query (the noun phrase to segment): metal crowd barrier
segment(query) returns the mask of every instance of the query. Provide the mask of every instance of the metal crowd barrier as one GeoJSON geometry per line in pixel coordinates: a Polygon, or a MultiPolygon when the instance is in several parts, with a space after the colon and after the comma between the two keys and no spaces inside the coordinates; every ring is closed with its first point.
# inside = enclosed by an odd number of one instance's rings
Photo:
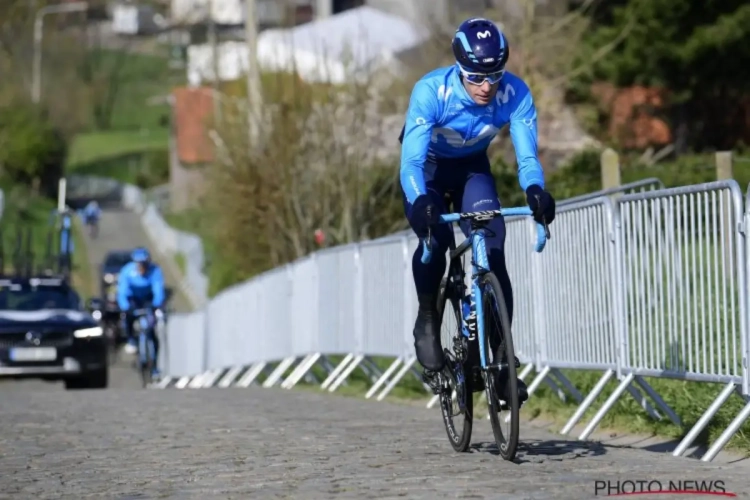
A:
{"type": "MultiPolygon", "coordinates": [[[[744,213],[741,189],[734,180],[706,184],[628,194],[614,193],[561,203],[544,253],[532,253],[533,222],[524,218],[507,219],[506,259],[514,290],[514,335],[518,357],[525,365],[519,376],[536,375],[529,384],[530,397],[544,381],[562,397],[572,396],[580,405],[560,433],[568,435],[613,377],[618,386],[578,437],[586,440],[619,398],[627,391],[652,417],[661,418],[662,413],[679,425],[680,419],[643,377],[652,377],[725,384],[725,388],[673,452],[682,456],[733,392],[749,401],[748,281],[750,250],[744,241],[750,218],[744,213]],[[561,372],[564,368],[602,372],[598,384],[584,396],[561,372]]],[[[418,241],[406,232],[379,239],[321,251],[221,292],[201,311],[171,317],[166,329],[168,352],[162,354],[166,376],[159,387],[247,387],[265,372],[264,388],[279,384],[288,390],[310,374],[314,365],[324,368],[328,377],[318,384],[333,393],[357,368],[373,382],[365,397],[382,400],[405,375],[416,372],[412,333],[417,308],[411,273],[411,258],[418,241]],[[382,373],[371,358],[377,355],[394,359],[382,373]],[[327,357],[334,355],[345,356],[337,365],[327,357]]],[[[750,415],[749,402],[703,456],[702,461],[711,461],[750,415]]],[[[444,333],[455,320],[446,314],[444,333]]]]}

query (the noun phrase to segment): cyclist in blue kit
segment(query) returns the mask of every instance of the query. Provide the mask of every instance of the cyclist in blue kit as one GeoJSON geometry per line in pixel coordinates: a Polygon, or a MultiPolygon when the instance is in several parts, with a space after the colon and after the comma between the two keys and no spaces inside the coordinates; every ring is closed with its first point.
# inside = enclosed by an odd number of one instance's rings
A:
{"type": "MultiPolygon", "coordinates": [[[[507,39],[494,23],[481,17],[464,21],[458,28],[451,44],[457,64],[435,70],[422,77],[414,86],[400,138],[402,145],[400,175],[406,217],[415,233],[423,240],[431,229],[433,256],[428,264],[421,263],[422,245],[413,254],[412,269],[419,303],[418,314],[413,332],[417,359],[424,369],[425,379],[430,382],[445,363],[440,336],[441,321],[437,309],[437,294],[447,263],[446,254],[452,234],[451,225],[438,224],[439,214],[446,213],[445,194],[449,195],[456,211],[471,212],[500,209],[500,204],[487,153],[490,142],[505,124],[510,124],[510,134],[517,158],[519,183],[537,222],[551,223],[555,216],[555,200],[545,189],[543,170],[537,155],[537,114],[530,90],[521,78],[504,70],[510,53],[507,39]]],[[[513,312],[513,295],[504,257],[505,225],[503,217],[496,217],[487,226],[486,244],[490,269],[499,279],[511,321],[513,312]]],[[[526,385],[518,379],[520,403],[528,399],[526,385]]],[[[461,229],[468,236],[469,224],[464,222],[461,229]]]]}

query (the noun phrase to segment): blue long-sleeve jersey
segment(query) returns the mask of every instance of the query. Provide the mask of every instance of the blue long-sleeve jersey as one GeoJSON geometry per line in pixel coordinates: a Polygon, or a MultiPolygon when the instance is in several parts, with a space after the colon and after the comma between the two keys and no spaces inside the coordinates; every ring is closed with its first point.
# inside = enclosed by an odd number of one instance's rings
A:
{"type": "Polygon", "coordinates": [[[151,264],[144,275],[139,275],[136,262],[129,262],[120,270],[118,278],[117,295],[117,300],[119,308],[123,311],[129,310],[129,299],[131,298],[140,303],[150,301],[153,307],[161,307],[164,301],[165,293],[163,274],[161,268],[155,264],[151,264]]]}
{"type": "Polygon", "coordinates": [[[510,133],[517,159],[519,184],[524,191],[532,183],[545,188],[543,172],[537,153],[537,115],[531,92],[523,80],[514,74],[506,72],[501,80],[495,100],[487,105],[478,105],[471,97],[463,86],[457,66],[453,65],[432,71],[421,78],[415,85],[411,95],[403,132],[400,174],[401,185],[409,202],[413,203],[417,196],[426,193],[424,169],[425,162],[429,159],[435,160],[467,157],[487,149],[492,140],[506,123],[510,123],[510,133]]]}
{"type": "Polygon", "coordinates": [[[96,205],[91,204],[93,203],[88,203],[90,204],[87,204],[84,210],[84,215],[88,217],[100,218],[101,214],[100,206],[96,205]]]}

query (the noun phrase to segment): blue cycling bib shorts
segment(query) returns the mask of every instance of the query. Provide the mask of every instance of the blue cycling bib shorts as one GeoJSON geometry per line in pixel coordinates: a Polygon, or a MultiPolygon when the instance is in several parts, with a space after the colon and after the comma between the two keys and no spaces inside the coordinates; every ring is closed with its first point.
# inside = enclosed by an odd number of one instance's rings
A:
{"type": "MultiPolygon", "coordinates": [[[[438,208],[440,213],[496,210],[501,207],[496,188],[494,177],[491,173],[489,159],[485,153],[479,153],[462,159],[428,160],[424,168],[427,194],[438,208]],[[445,195],[449,196],[452,207],[445,206],[445,195]]],[[[417,294],[427,296],[436,294],[447,265],[447,252],[453,232],[452,225],[441,224],[432,230],[433,256],[429,263],[423,264],[421,260],[423,249],[422,245],[418,246],[412,257],[412,270],[417,294]]],[[[512,322],[513,304],[512,288],[505,262],[504,245],[506,234],[504,219],[498,217],[492,220],[486,227],[485,241],[490,269],[498,278],[506,303],[509,316],[512,322]]],[[[417,236],[424,239],[427,234],[419,234],[411,220],[411,204],[404,193],[403,197],[405,214],[417,236]]],[[[460,227],[466,237],[470,234],[470,221],[461,221],[460,227]]]]}

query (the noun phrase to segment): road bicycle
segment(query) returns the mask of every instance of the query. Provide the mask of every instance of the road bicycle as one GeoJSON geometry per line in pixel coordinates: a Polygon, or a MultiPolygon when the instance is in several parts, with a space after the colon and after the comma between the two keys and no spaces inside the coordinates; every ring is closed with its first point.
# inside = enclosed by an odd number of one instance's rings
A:
{"type": "MultiPolygon", "coordinates": [[[[449,440],[456,451],[465,452],[470,446],[473,421],[473,392],[485,391],[494,438],[501,456],[508,461],[515,459],[518,443],[520,407],[517,386],[517,370],[520,366],[515,355],[509,319],[499,281],[489,267],[485,238],[487,224],[497,216],[526,216],[532,214],[530,208],[520,207],[476,212],[441,214],[439,222],[449,224],[468,220],[471,228],[468,236],[457,248],[453,234],[450,240],[448,273],[441,283],[437,301],[438,315],[442,319],[447,303],[451,304],[457,325],[451,339],[452,351],[444,346],[445,366],[430,385],[439,397],[442,414],[449,440]],[[464,268],[461,257],[470,247],[472,252],[471,292],[467,293],[464,268]],[[504,388],[506,383],[509,402],[499,399],[497,388],[504,388]],[[463,425],[459,433],[455,421],[463,414],[463,425]],[[508,421],[509,428],[505,434],[501,428],[501,421],[508,421]],[[500,411],[510,411],[510,419],[501,418],[500,411]]],[[[536,252],[542,252],[550,235],[547,223],[537,224],[536,252]]],[[[431,230],[423,242],[422,262],[426,264],[431,260],[431,230]]]]}
{"type": "Polygon", "coordinates": [[[142,384],[144,388],[148,387],[151,383],[154,369],[157,363],[156,356],[156,337],[157,321],[162,321],[155,317],[154,311],[150,308],[139,308],[132,311],[133,319],[133,331],[137,334],[138,340],[138,345],[136,363],[141,376],[142,384]]]}

